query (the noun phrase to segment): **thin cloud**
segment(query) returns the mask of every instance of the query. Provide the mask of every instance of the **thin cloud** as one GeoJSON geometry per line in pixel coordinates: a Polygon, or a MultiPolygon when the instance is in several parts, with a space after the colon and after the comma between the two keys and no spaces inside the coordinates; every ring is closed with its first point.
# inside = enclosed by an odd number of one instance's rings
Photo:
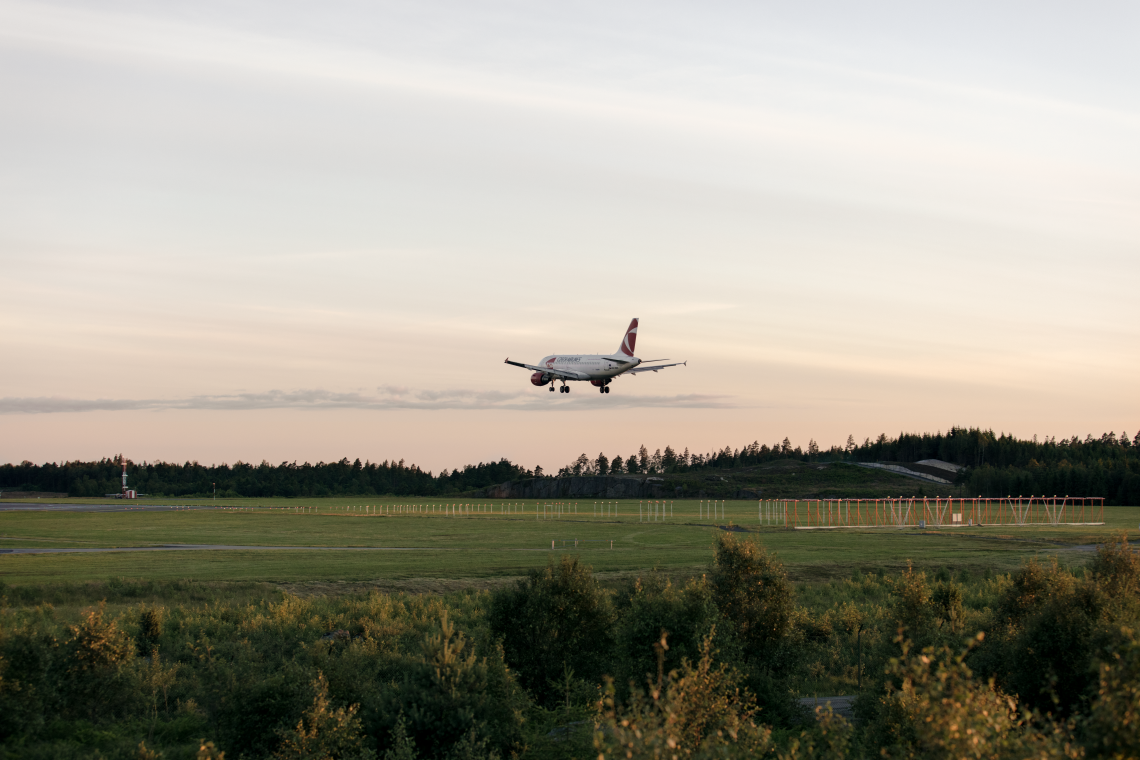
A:
{"type": "Polygon", "coordinates": [[[733,397],[724,395],[682,394],[667,396],[636,396],[610,395],[600,398],[592,394],[570,398],[549,398],[545,395],[528,391],[513,392],[456,390],[430,390],[411,392],[406,389],[382,386],[375,395],[352,392],[346,393],[315,389],[191,396],[173,399],[79,399],[55,397],[0,397],[0,415],[99,412],[189,410],[236,411],[275,409],[442,410],[570,411],[599,408],[736,408],[740,406],[733,397]]]}

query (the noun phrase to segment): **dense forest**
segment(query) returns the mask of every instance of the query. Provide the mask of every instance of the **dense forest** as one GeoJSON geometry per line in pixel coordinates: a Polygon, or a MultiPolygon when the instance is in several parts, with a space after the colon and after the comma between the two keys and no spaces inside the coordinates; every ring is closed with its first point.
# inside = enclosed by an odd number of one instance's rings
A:
{"type": "MultiPolygon", "coordinates": [[[[957,481],[967,493],[988,496],[1044,494],[1102,496],[1111,504],[1140,504],[1140,432],[1131,440],[1126,433],[1056,439],[1022,439],[977,428],[951,428],[947,433],[882,435],[859,444],[850,435],[845,446],[822,450],[812,439],[804,449],[786,438],[771,445],[756,442],[705,453],[678,452],[670,445],[651,454],[645,446],[628,456],[583,455],[557,472],[560,477],[591,475],[659,475],[708,469],[740,469],[782,459],[809,461],[904,462],[937,459],[963,466],[957,481]]],[[[530,471],[505,459],[433,473],[402,461],[377,463],[343,460],[331,463],[202,465],[198,463],[128,462],[129,484],[140,493],[168,496],[201,496],[216,492],[223,497],[297,497],[391,495],[436,496],[461,493],[509,481],[544,476],[541,466],[530,471]]],[[[54,491],[76,496],[95,496],[118,491],[121,468],[116,457],[93,462],[0,465],[0,490],[54,491]]]]}
{"type": "MultiPolygon", "coordinates": [[[[388,494],[430,496],[459,493],[528,476],[533,474],[505,459],[443,471],[437,475],[403,461],[375,463],[344,459],[337,462],[262,464],[204,465],[198,463],[128,462],[128,485],[139,493],[158,496],[204,496],[216,492],[219,497],[311,497],[388,494]]],[[[119,492],[122,468],[117,457],[93,462],[71,462],[36,465],[28,461],[0,466],[0,490],[65,492],[72,496],[98,496],[119,492]]]]}
{"type": "Polygon", "coordinates": [[[644,448],[628,457],[599,455],[593,459],[584,454],[558,471],[558,476],[640,474],[665,474],[710,469],[740,469],[778,460],[882,462],[915,462],[927,459],[937,459],[962,466],[957,482],[967,493],[988,496],[1047,494],[1105,496],[1109,504],[1140,505],[1140,432],[1131,440],[1126,433],[1106,433],[1097,438],[1024,439],[977,428],[952,428],[947,433],[901,434],[895,438],[882,434],[859,445],[850,435],[845,446],[821,450],[813,439],[806,448],[794,446],[787,437],[771,446],[755,441],[737,448],[730,446],[703,454],[690,452],[687,448],[679,453],[670,445],[651,454],[644,448]]]}

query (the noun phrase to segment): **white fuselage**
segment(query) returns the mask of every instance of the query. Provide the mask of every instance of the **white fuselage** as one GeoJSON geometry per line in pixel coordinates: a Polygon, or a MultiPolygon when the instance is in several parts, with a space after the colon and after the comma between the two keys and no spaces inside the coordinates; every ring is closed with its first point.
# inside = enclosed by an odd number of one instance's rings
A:
{"type": "Polygon", "coordinates": [[[624,357],[620,360],[603,355],[575,355],[563,354],[547,356],[539,362],[539,366],[564,372],[578,374],[582,380],[603,380],[615,377],[639,365],[642,361],[635,357],[624,357]]]}

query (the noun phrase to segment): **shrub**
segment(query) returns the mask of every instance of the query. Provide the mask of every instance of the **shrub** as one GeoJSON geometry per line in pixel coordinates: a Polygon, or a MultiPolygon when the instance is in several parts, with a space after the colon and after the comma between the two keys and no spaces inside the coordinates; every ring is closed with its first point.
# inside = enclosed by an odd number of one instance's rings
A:
{"type": "Polygon", "coordinates": [[[590,571],[575,558],[564,556],[556,567],[552,562],[543,570],[534,570],[514,587],[494,593],[488,617],[492,629],[501,639],[506,660],[516,672],[521,683],[544,707],[557,704],[559,696],[558,682],[570,669],[576,677],[598,683],[611,668],[613,608],[608,596],[599,588],[590,571]]]}
{"type": "MultiPolygon", "coordinates": [[[[1096,698],[1091,705],[1088,718],[1083,727],[1087,746],[1097,755],[1115,760],[1135,757],[1140,746],[1140,643],[1134,641],[1098,665],[1098,688],[1096,698]]],[[[1130,638],[1133,631],[1125,631],[1130,638]]]]}
{"type": "MultiPolygon", "coordinates": [[[[405,676],[398,689],[390,695],[389,714],[405,716],[405,730],[423,755],[435,756],[450,752],[485,754],[491,750],[509,751],[519,739],[521,723],[520,699],[501,659],[478,658],[465,635],[456,629],[444,612],[437,632],[428,634],[421,643],[421,658],[405,666],[405,676]]],[[[392,730],[398,730],[398,721],[392,730]]]]}
{"type": "Polygon", "coordinates": [[[599,760],[609,757],[628,759],[726,756],[726,749],[734,756],[744,757],[766,753],[770,748],[771,731],[755,723],[758,708],[751,696],[740,687],[740,675],[725,665],[713,666],[711,632],[702,643],[700,657],[695,664],[686,658],[678,670],[663,673],[667,641],[663,636],[657,644],[659,671],[656,679],[650,677],[646,689],[634,689],[627,703],[619,705],[610,679],[603,702],[602,729],[594,734],[599,760]]]}
{"type": "Polygon", "coordinates": [[[1102,598],[1094,584],[1077,582],[1071,574],[1058,567],[1055,561],[1048,566],[1031,560],[1016,574],[998,602],[993,634],[973,659],[978,670],[995,679],[1002,689],[1018,695],[1023,702],[1036,709],[1066,713],[1074,709],[1093,684],[1094,633],[1098,630],[1102,598]]]}
{"type": "Polygon", "coordinates": [[[950,632],[961,633],[963,625],[963,597],[961,588],[957,585],[952,583],[940,583],[933,591],[931,599],[936,619],[940,621],[940,627],[944,625],[950,632]]]}
{"type": "Polygon", "coordinates": [[[931,591],[924,572],[915,572],[913,566],[908,562],[907,571],[901,575],[899,579],[892,584],[893,599],[891,609],[894,626],[905,634],[909,640],[926,642],[929,638],[931,627],[933,611],[931,591]]]}
{"type": "Polygon", "coordinates": [[[104,619],[105,604],[97,608],[89,611],[78,625],[69,626],[69,637],[64,646],[65,704],[69,713],[93,719],[102,714],[119,711],[127,707],[130,686],[123,670],[133,656],[133,648],[126,633],[119,629],[115,621],[104,619]]]}
{"type": "Polygon", "coordinates": [[[700,656],[702,643],[716,624],[717,611],[707,584],[693,581],[680,589],[654,575],[635,583],[627,604],[615,627],[615,676],[619,697],[625,695],[631,682],[639,682],[656,671],[657,665],[654,647],[663,636],[668,636],[669,648],[665,652],[664,666],[667,671],[679,667],[683,659],[694,661],[700,656]]]}
{"type": "Polygon", "coordinates": [[[1127,539],[1127,535],[1122,533],[1118,538],[1099,547],[1095,558],[1090,566],[1095,581],[1111,599],[1136,599],[1140,594],[1140,555],[1133,551],[1127,539]]]}
{"type": "Polygon", "coordinates": [[[890,661],[887,693],[881,698],[878,713],[866,736],[868,746],[886,758],[921,758],[925,760],[957,760],[961,758],[1077,758],[1083,755],[1069,737],[1065,728],[1043,718],[1019,711],[1017,700],[994,688],[993,682],[978,682],[964,660],[965,651],[955,655],[948,649],[925,648],[918,656],[911,655],[909,643],[903,641],[903,656],[890,661]]]}
{"type": "Polygon", "coordinates": [[[793,613],[793,592],[782,564],[766,551],[751,541],[739,541],[730,533],[720,535],[715,551],[714,566],[710,581],[714,599],[721,615],[731,623],[736,633],[746,647],[750,658],[769,660],[775,649],[788,632],[793,613]]]}
{"type": "Polygon", "coordinates": [[[314,695],[313,702],[293,729],[279,731],[282,741],[273,756],[276,760],[342,760],[355,759],[367,760],[375,757],[375,753],[364,748],[360,720],[357,715],[358,705],[334,708],[330,704],[327,680],[320,672],[312,684],[314,695]]]}
{"type": "Polygon", "coordinates": [[[163,612],[162,608],[154,607],[143,607],[139,614],[139,632],[136,638],[136,642],[138,654],[144,656],[150,655],[153,650],[157,649],[162,632],[163,612]]]}
{"type": "Polygon", "coordinates": [[[1035,559],[1031,559],[1011,578],[1012,582],[1002,595],[997,606],[998,623],[1015,629],[1021,626],[1028,616],[1042,607],[1050,597],[1069,594],[1075,581],[1072,575],[1061,570],[1054,559],[1048,567],[1044,566],[1035,559]]]}
{"type": "Polygon", "coordinates": [[[0,741],[5,742],[19,736],[34,735],[42,725],[56,698],[57,679],[53,677],[54,663],[59,653],[56,638],[45,627],[34,622],[11,626],[6,619],[0,619],[0,741]]]}

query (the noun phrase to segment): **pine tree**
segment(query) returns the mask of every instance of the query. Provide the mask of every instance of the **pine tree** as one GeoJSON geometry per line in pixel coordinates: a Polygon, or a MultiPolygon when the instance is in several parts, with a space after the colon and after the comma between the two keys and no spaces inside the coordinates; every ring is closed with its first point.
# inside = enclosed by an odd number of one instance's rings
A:
{"type": "Polygon", "coordinates": [[[575,476],[580,476],[584,474],[589,474],[590,462],[587,456],[583,452],[572,466],[572,471],[575,476]]]}
{"type": "Polygon", "coordinates": [[[856,447],[855,439],[853,438],[853,434],[849,434],[846,444],[845,449],[845,453],[849,454],[853,452],[856,447]]]}
{"type": "Polygon", "coordinates": [[[597,475],[605,475],[609,469],[609,460],[601,451],[594,463],[594,470],[597,475]]]}
{"type": "Polygon", "coordinates": [[[643,444],[640,448],[638,455],[639,461],[639,472],[648,472],[650,463],[649,453],[643,444]]]}

